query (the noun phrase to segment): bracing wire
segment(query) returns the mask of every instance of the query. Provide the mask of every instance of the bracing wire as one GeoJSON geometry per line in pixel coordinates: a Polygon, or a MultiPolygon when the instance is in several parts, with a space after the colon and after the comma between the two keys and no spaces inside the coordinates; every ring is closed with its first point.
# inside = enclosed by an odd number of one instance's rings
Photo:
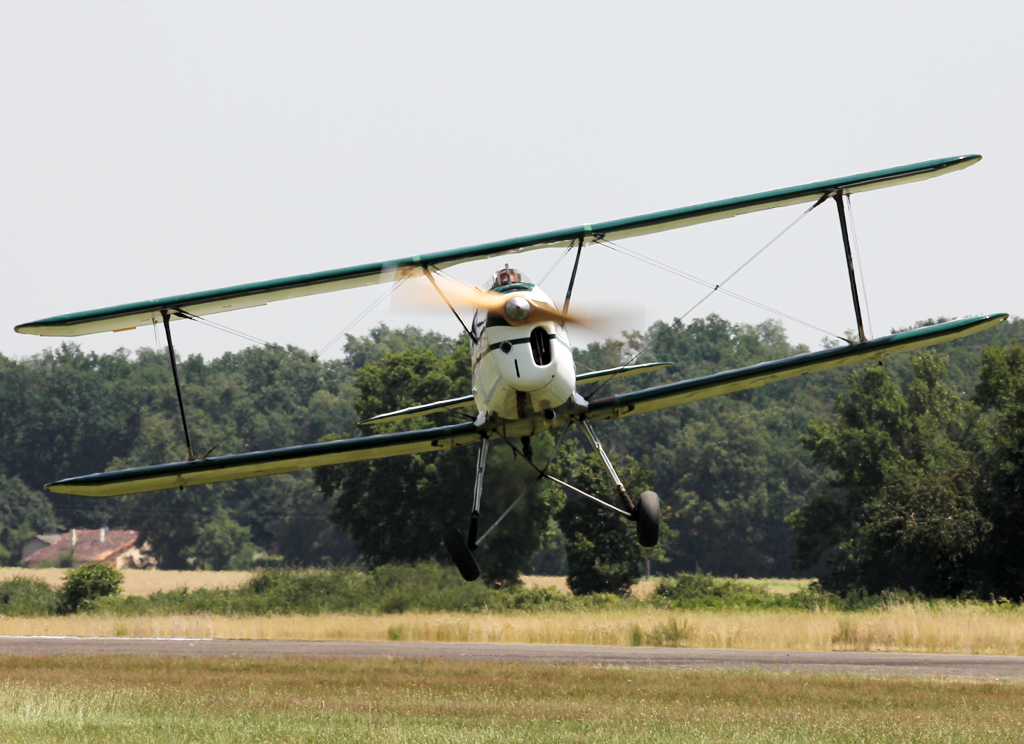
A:
{"type": "Polygon", "coordinates": [[[305,359],[321,366],[325,366],[316,355],[312,356],[304,351],[298,351],[280,345],[276,343],[267,341],[250,334],[210,320],[202,316],[192,315],[188,311],[177,311],[183,318],[197,322],[219,331],[227,333],[267,348],[283,352],[287,354],[305,359]]]}
{"type": "MultiPolygon", "coordinates": [[[[829,196],[826,194],[810,206],[780,232],[719,283],[714,285],[707,294],[659,333],[617,369],[615,374],[603,381],[590,393],[590,398],[615,378],[617,374],[633,363],[667,333],[675,328],[687,317],[728,282],[797,224],[829,196]]],[[[842,340],[842,337],[827,331],[823,331],[842,340]]],[[[711,286],[709,282],[704,286],[711,286]]],[[[817,330],[823,330],[812,326],[817,330]]]]}
{"type": "Polygon", "coordinates": [[[758,301],[722,287],[711,282],[687,273],[661,261],[654,259],[621,245],[606,240],[599,242],[609,248],[647,264],[678,276],[715,291],[791,321],[820,332],[841,339],[839,335],[758,301]]]}
{"type": "Polygon", "coordinates": [[[363,319],[392,293],[405,279],[400,279],[389,287],[387,291],[380,296],[358,315],[321,350],[312,355],[305,352],[300,352],[263,339],[243,331],[216,322],[202,316],[193,315],[185,311],[177,311],[185,318],[267,348],[276,350],[311,361],[321,366],[326,366],[320,360],[325,352],[331,348],[335,343],[357,323],[363,319]]]}
{"type": "Polygon", "coordinates": [[[441,269],[435,267],[431,269],[435,275],[442,276],[452,282],[463,285],[465,287],[472,290],[479,290],[479,287],[470,282],[466,281],[451,274],[441,269]]]}
{"type": "Polygon", "coordinates": [[[337,334],[317,353],[318,357],[323,355],[358,323],[368,315],[401,286],[405,281],[405,277],[393,282],[389,288],[367,307],[337,334]]]}
{"type": "Polygon", "coordinates": [[[570,244],[553,263],[548,270],[537,283],[538,285],[543,284],[545,280],[546,280],[562,261],[572,250],[574,246],[570,244]]]}
{"type": "Polygon", "coordinates": [[[852,208],[852,201],[849,194],[843,194],[846,201],[846,209],[849,219],[849,224],[855,256],[856,256],[857,266],[861,279],[861,285],[868,325],[868,330],[871,337],[874,337],[867,291],[866,278],[863,268],[852,208]]]}

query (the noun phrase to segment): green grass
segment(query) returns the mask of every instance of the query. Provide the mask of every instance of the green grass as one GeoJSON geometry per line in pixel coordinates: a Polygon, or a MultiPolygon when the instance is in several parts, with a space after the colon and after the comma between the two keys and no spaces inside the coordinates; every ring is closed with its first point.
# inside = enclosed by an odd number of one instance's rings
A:
{"type": "Polygon", "coordinates": [[[367,660],[0,656],[0,741],[5,742],[307,742],[670,742],[863,742],[873,744],[925,742],[1017,742],[1024,722],[1024,683],[930,680],[829,675],[633,669],[375,659],[367,660]]]}

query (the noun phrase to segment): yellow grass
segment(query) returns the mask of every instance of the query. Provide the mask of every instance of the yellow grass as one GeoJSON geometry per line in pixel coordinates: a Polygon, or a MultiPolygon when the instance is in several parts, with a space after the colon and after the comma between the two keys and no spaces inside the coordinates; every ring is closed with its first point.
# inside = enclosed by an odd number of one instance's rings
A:
{"type": "Polygon", "coordinates": [[[1024,613],[971,605],[949,605],[936,610],[914,603],[867,612],[804,611],[800,612],[726,611],[685,611],[638,609],[582,613],[471,614],[467,613],[409,613],[389,615],[328,614],[313,616],[232,617],[207,615],[122,617],[86,614],[77,616],[33,618],[0,617],[0,635],[44,635],[343,640],[446,641],[516,643],[555,643],[612,645],[659,645],[705,648],[736,648],[782,650],[842,650],[1024,655],[1024,613]]]}
{"type": "MultiPolygon", "coordinates": [[[[122,588],[124,594],[134,596],[147,596],[152,593],[177,589],[185,587],[191,590],[202,588],[235,588],[245,583],[252,575],[247,571],[172,571],[123,569],[125,580],[122,588]]],[[[43,580],[55,588],[60,586],[67,568],[41,568],[37,569],[15,568],[0,568],[0,581],[21,577],[43,580]]]]}

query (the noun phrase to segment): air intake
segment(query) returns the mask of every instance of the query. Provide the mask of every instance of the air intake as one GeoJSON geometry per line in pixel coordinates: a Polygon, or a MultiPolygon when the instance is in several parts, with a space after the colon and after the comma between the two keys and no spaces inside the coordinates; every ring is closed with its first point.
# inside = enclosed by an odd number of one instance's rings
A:
{"type": "Polygon", "coordinates": [[[534,361],[537,366],[545,366],[551,363],[551,354],[550,339],[546,330],[542,327],[537,327],[532,332],[530,338],[530,343],[534,361]]]}

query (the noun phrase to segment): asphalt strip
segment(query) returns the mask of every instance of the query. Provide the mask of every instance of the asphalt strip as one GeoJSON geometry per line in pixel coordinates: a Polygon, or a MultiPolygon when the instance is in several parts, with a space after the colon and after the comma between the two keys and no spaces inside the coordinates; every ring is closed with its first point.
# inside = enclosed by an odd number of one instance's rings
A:
{"type": "Polygon", "coordinates": [[[688,669],[759,669],[790,672],[820,672],[995,679],[1024,677],[1024,657],[866,652],[797,652],[730,649],[660,648],[535,644],[255,640],[180,638],[73,637],[69,636],[0,636],[0,654],[120,654],[198,656],[273,657],[442,659],[451,661],[545,663],[688,669]]]}

